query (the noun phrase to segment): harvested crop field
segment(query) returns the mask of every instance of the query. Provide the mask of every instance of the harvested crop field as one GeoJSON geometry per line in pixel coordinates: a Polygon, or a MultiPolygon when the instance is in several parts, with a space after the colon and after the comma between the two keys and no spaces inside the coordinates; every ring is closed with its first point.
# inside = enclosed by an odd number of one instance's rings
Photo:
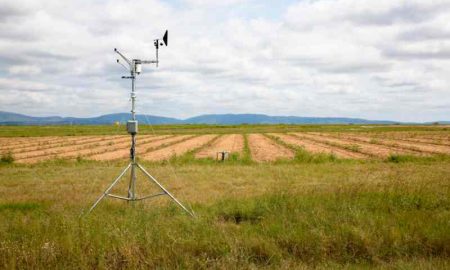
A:
{"type": "Polygon", "coordinates": [[[285,143],[299,147],[301,147],[308,152],[315,154],[324,154],[322,153],[334,155],[339,158],[349,159],[352,158],[359,159],[366,158],[366,156],[361,154],[352,152],[347,150],[317,142],[293,135],[277,134],[270,134],[273,136],[280,139],[285,143]]]}
{"type": "Polygon", "coordinates": [[[410,150],[398,148],[391,146],[371,144],[371,143],[359,141],[338,137],[333,136],[329,134],[319,133],[308,133],[299,135],[315,141],[323,142],[323,143],[345,149],[365,155],[372,157],[379,158],[385,158],[391,155],[406,154],[413,155],[418,153],[410,150]]]}
{"type": "MultiPolygon", "coordinates": [[[[217,153],[223,151],[236,154],[238,158],[247,158],[257,162],[271,162],[280,159],[290,160],[295,156],[296,151],[305,151],[312,155],[329,154],[341,159],[385,159],[395,155],[426,157],[437,155],[450,155],[450,149],[449,135],[442,133],[376,132],[291,132],[287,133],[267,133],[267,135],[257,133],[247,134],[247,142],[242,134],[210,134],[206,135],[190,134],[175,135],[171,134],[151,135],[137,135],[137,153],[139,158],[150,161],[158,161],[168,159],[174,156],[181,156],[187,153],[194,154],[189,158],[206,159],[216,159],[217,153]]],[[[0,155],[12,155],[16,163],[35,163],[55,159],[81,159],[102,161],[107,160],[124,160],[129,157],[130,137],[126,135],[92,135],[89,136],[7,137],[0,138],[0,155]]]]}
{"type": "Polygon", "coordinates": [[[450,146],[450,137],[444,134],[429,134],[405,132],[401,132],[381,133],[382,134],[374,133],[349,133],[336,133],[343,136],[348,135],[362,136],[375,139],[388,139],[409,142],[418,143],[422,143],[435,145],[439,145],[450,146]]]}
{"type": "Polygon", "coordinates": [[[376,138],[389,139],[403,141],[408,142],[428,144],[437,145],[450,146],[450,137],[449,137],[445,135],[434,135],[412,134],[400,134],[396,133],[394,134],[389,134],[389,136],[381,136],[377,134],[373,134],[372,136],[370,134],[366,135],[369,136],[376,138]]]}
{"type": "Polygon", "coordinates": [[[160,160],[165,160],[170,158],[174,156],[179,156],[185,154],[185,153],[196,149],[206,144],[210,141],[214,139],[217,135],[204,135],[196,137],[190,138],[184,141],[153,151],[150,152],[141,156],[145,160],[155,161],[160,160]]]}
{"type": "MultiPolygon", "coordinates": [[[[140,146],[136,149],[137,154],[139,155],[157,147],[179,141],[189,136],[177,136],[163,135],[161,136],[156,136],[149,138],[144,139],[140,138],[141,139],[136,139],[136,143],[140,146]]],[[[125,159],[129,157],[130,151],[129,149],[131,144],[129,137],[126,144],[109,151],[104,151],[96,153],[92,155],[87,156],[87,159],[98,160],[106,160],[125,159]]]]}
{"type": "Polygon", "coordinates": [[[41,153],[52,154],[66,153],[75,150],[94,147],[102,145],[114,144],[122,142],[128,139],[124,136],[119,138],[102,138],[100,137],[67,142],[56,143],[46,144],[17,149],[14,153],[17,153],[16,157],[31,157],[37,155],[41,153]]]}
{"type": "Polygon", "coordinates": [[[291,150],[275,142],[263,135],[259,134],[250,134],[248,136],[249,146],[251,154],[253,160],[258,162],[269,161],[274,161],[278,159],[290,159],[294,157],[294,152],[291,150]]]}
{"type": "Polygon", "coordinates": [[[370,144],[381,145],[401,149],[406,151],[418,153],[423,154],[450,154],[450,146],[443,145],[439,145],[427,143],[419,142],[408,141],[396,139],[389,139],[382,137],[368,137],[363,135],[349,134],[344,134],[342,133],[338,136],[341,138],[349,139],[354,141],[372,143],[370,144]]]}
{"type": "Polygon", "coordinates": [[[239,134],[230,134],[228,135],[223,135],[210,145],[199,151],[195,155],[196,158],[215,158],[218,151],[219,152],[223,152],[223,151],[231,153],[238,153],[238,154],[242,153],[244,146],[244,142],[243,135],[239,134]]]}
{"type": "Polygon", "coordinates": [[[29,146],[19,147],[15,149],[9,150],[12,154],[17,162],[24,163],[32,163],[49,159],[80,156],[80,152],[85,150],[94,151],[98,148],[102,147],[110,148],[117,144],[123,143],[130,139],[125,136],[93,136],[89,138],[79,138],[73,137],[63,141],[56,142],[52,139],[43,142],[38,145],[29,146]]]}
{"type": "Polygon", "coordinates": [[[106,140],[110,140],[121,137],[124,138],[127,136],[120,135],[116,136],[77,136],[55,137],[50,137],[28,138],[16,140],[12,140],[9,142],[2,142],[2,147],[0,147],[0,151],[26,152],[31,150],[48,149],[54,147],[58,147],[68,145],[81,144],[96,141],[106,140]]]}

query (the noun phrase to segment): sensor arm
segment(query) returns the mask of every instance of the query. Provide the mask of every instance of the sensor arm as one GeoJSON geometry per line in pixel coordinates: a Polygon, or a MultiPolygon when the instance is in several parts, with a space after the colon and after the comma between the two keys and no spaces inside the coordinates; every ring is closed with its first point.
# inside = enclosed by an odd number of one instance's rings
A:
{"type": "Polygon", "coordinates": [[[122,54],[115,48],[114,47],[114,51],[126,61],[124,62],[127,62],[131,69],[132,65],[131,61],[122,54]]]}
{"type": "Polygon", "coordinates": [[[144,64],[154,64],[159,62],[156,60],[142,60],[141,63],[144,64]]]}
{"type": "Polygon", "coordinates": [[[120,59],[117,59],[117,63],[124,67],[128,72],[129,70],[129,68],[128,68],[123,64],[118,60],[120,59]]]}

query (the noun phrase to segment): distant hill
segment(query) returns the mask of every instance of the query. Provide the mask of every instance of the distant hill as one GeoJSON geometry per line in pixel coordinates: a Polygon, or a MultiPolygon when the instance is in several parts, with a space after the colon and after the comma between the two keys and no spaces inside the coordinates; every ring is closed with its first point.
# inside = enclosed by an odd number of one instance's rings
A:
{"type": "MultiPolygon", "coordinates": [[[[0,112],[0,125],[64,125],[68,124],[81,125],[93,125],[112,124],[116,122],[120,122],[123,123],[130,119],[130,113],[121,113],[104,115],[96,117],[88,118],[62,117],[57,116],[47,117],[35,117],[19,114],[7,112],[0,112]]],[[[137,115],[137,120],[142,123],[161,124],[171,124],[182,123],[182,121],[174,118],[146,115],[137,115]]]]}
{"type": "Polygon", "coordinates": [[[209,115],[202,115],[186,119],[183,122],[197,124],[222,124],[227,125],[242,124],[246,123],[247,124],[393,124],[398,122],[388,121],[369,120],[354,118],[321,117],[308,117],[286,116],[271,116],[260,114],[213,114],[209,115]]]}
{"type": "MultiPolygon", "coordinates": [[[[327,117],[309,117],[287,116],[272,116],[261,114],[209,114],[188,118],[183,120],[179,119],[159,116],[147,115],[137,115],[138,121],[144,124],[152,124],[156,125],[165,124],[205,124],[226,125],[249,124],[396,124],[400,122],[384,120],[369,120],[357,118],[327,117]]],[[[130,117],[130,113],[125,113],[109,114],[96,117],[86,118],[52,116],[46,117],[36,117],[20,114],[0,111],[0,125],[93,125],[112,124],[116,122],[125,123],[130,117]]],[[[449,121],[439,121],[440,124],[449,124],[449,121]]]]}
{"type": "Polygon", "coordinates": [[[34,117],[15,113],[5,112],[0,111],[0,123],[26,123],[30,122],[49,123],[61,121],[62,118],[57,116],[43,117],[34,117]]]}

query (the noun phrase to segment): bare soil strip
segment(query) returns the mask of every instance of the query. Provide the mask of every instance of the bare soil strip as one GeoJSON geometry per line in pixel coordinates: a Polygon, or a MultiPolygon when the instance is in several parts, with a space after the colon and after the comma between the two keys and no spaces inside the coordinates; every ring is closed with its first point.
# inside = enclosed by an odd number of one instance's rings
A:
{"type": "MultiPolygon", "coordinates": [[[[75,136],[31,136],[29,137],[0,137],[0,144],[2,148],[4,144],[5,145],[8,145],[12,143],[14,144],[18,144],[25,141],[31,141],[29,140],[36,141],[43,141],[51,139],[71,138],[74,138],[75,136]]],[[[85,136],[76,136],[76,137],[80,138],[81,137],[87,137],[85,136]]]]}
{"type": "MultiPolygon", "coordinates": [[[[192,136],[188,135],[178,135],[180,136],[164,135],[167,136],[153,141],[147,142],[138,142],[138,145],[136,149],[138,158],[142,156],[141,155],[155,148],[174,143],[181,141],[192,136]]],[[[127,148],[110,151],[93,155],[87,157],[88,159],[97,160],[111,160],[127,158],[130,154],[129,149],[130,145],[128,143],[127,148]]]]}
{"type": "Polygon", "coordinates": [[[68,146],[89,144],[97,142],[101,143],[101,142],[114,140],[117,139],[123,139],[127,136],[91,136],[87,138],[81,138],[62,141],[57,140],[53,141],[44,142],[34,146],[29,146],[15,149],[11,152],[15,155],[21,153],[39,151],[46,150],[68,146]]]}
{"type": "Polygon", "coordinates": [[[107,140],[100,142],[96,142],[79,146],[75,146],[71,148],[68,146],[64,147],[64,151],[56,151],[48,153],[42,153],[42,154],[24,158],[18,160],[19,163],[33,163],[46,160],[59,158],[70,159],[81,157],[85,159],[86,155],[109,151],[112,149],[116,149],[116,147],[121,146],[129,145],[129,138],[121,138],[114,140],[107,140]]]}
{"type": "Polygon", "coordinates": [[[353,135],[364,135],[368,137],[371,137],[387,139],[398,140],[410,142],[424,143],[425,144],[450,146],[450,137],[445,134],[436,134],[405,132],[391,132],[387,133],[362,133],[364,134],[358,133],[359,134],[351,133],[346,134],[353,135]]]}
{"type": "Polygon", "coordinates": [[[201,150],[195,154],[195,158],[216,158],[217,152],[225,151],[231,153],[243,153],[244,143],[243,135],[239,134],[228,134],[230,135],[225,135],[221,137],[211,145],[201,150]]]}
{"type": "MultiPolygon", "coordinates": [[[[92,159],[92,156],[103,155],[109,155],[112,153],[123,152],[125,155],[122,157],[128,157],[130,153],[131,140],[129,136],[123,142],[115,144],[111,146],[104,146],[98,147],[91,149],[86,149],[75,151],[72,153],[66,154],[68,153],[61,154],[57,157],[71,158],[75,158],[79,156],[84,157],[82,158],[92,159]]],[[[138,146],[146,144],[157,142],[165,139],[172,136],[170,135],[163,135],[155,136],[142,136],[138,137],[137,142],[138,146]]]]}
{"type": "Polygon", "coordinates": [[[275,134],[270,134],[279,138],[286,143],[296,146],[299,146],[303,148],[308,152],[315,154],[319,154],[323,153],[328,154],[332,154],[339,158],[348,159],[360,159],[367,158],[367,156],[361,154],[346,150],[336,147],[310,140],[293,135],[275,134]]]}
{"type": "Polygon", "coordinates": [[[92,150],[96,148],[104,146],[104,148],[113,148],[117,145],[121,144],[123,145],[127,144],[127,138],[125,137],[109,140],[105,140],[92,142],[59,147],[50,149],[32,151],[24,153],[20,153],[14,156],[18,161],[29,162],[33,162],[36,160],[40,160],[56,158],[64,156],[69,156],[75,152],[82,151],[80,150],[87,149],[92,150]]]}
{"type": "MultiPolygon", "coordinates": [[[[58,146],[64,146],[75,142],[78,144],[84,142],[88,142],[91,140],[109,140],[117,138],[129,138],[129,135],[85,135],[81,136],[57,136],[35,137],[22,137],[18,138],[10,137],[6,138],[4,137],[0,138],[6,141],[3,143],[2,147],[0,142],[0,152],[3,150],[15,149],[15,152],[23,152],[32,150],[36,150],[38,146],[44,148],[49,148],[55,145],[58,146]],[[32,147],[37,147],[36,149],[32,149],[32,147]]],[[[138,137],[145,136],[152,136],[150,135],[141,135],[138,137]]]]}
{"type": "Polygon", "coordinates": [[[450,135],[444,135],[440,134],[442,135],[425,136],[420,136],[419,138],[427,139],[438,140],[445,141],[449,142],[450,140],[450,135]]]}
{"type": "MultiPolygon", "coordinates": [[[[68,159],[72,159],[80,157],[88,159],[90,156],[98,154],[105,154],[111,152],[120,150],[129,153],[129,147],[131,143],[129,137],[119,139],[115,141],[109,141],[99,144],[92,145],[91,147],[76,148],[48,155],[43,155],[19,160],[19,162],[32,163],[50,159],[61,158],[68,159]]],[[[142,137],[142,142],[146,142],[158,140],[162,139],[168,135],[155,136],[151,135],[146,135],[148,136],[142,137]]]]}
{"type": "Polygon", "coordinates": [[[292,159],[294,156],[294,152],[291,150],[277,143],[272,140],[261,134],[249,134],[248,137],[249,146],[252,159],[257,162],[274,161],[280,159],[292,159]]]}
{"type": "Polygon", "coordinates": [[[383,132],[381,133],[363,133],[365,134],[363,135],[380,137],[393,139],[402,138],[407,138],[428,139],[433,139],[450,140],[450,135],[447,133],[431,133],[425,132],[427,133],[419,132],[421,133],[415,132],[383,132]]]}
{"type": "Polygon", "coordinates": [[[69,141],[80,140],[87,137],[88,136],[82,136],[68,137],[70,136],[64,137],[57,137],[53,136],[49,137],[30,137],[17,140],[14,137],[8,145],[1,146],[0,151],[5,150],[20,149],[33,146],[46,145],[50,144],[51,143],[59,143],[69,141]]]}
{"type": "MultiPolygon", "coordinates": [[[[76,144],[80,144],[87,143],[99,140],[108,140],[123,137],[123,136],[116,135],[114,136],[86,136],[64,137],[56,137],[51,138],[49,137],[43,140],[36,142],[32,140],[17,146],[11,147],[6,151],[14,153],[19,153],[38,150],[43,149],[47,149],[69,145],[76,144]]],[[[2,150],[5,151],[7,150],[2,150]]]]}
{"type": "Polygon", "coordinates": [[[372,144],[364,142],[356,142],[352,140],[339,137],[333,134],[323,133],[302,133],[302,135],[308,138],[329,144],[343,147],[348,150],[362,153],[374,157],[382,158],[386,158],[394,154],[418,154],[408,150],[385,146],[377,145],[372,144]]]}
{"type": "Polygon", "coordinates": [[[14,137],[10,138],[3,138],[1,142],[0,143],[0,151],[3,150],[9,149],[21,146],[25,144],[32,144],[30,143],[36,144],[47,141],[53,139],[62,139],[54,136],[50,136],[52,137],[30,137],[18,138],[14,137]]]}
{"type": "MultiPolygon", "coordinates": [[[[394,137],[387,137],[385,138],[391,139],[408,142],[410,142],[428,145],[432,145],[445,146],[450,147],[450,141],[449,139],[441,138],[434,138],[436,139],[428,138],[415,137],[401,136],[398,136],[394,137]]],[[[380,136],[376,136],[376,138],[380,138],[380,136]]]]}
{"type": "Polygon", "coordinates": [[[150,152],[143,155],[142,156],[143,159],[153,161],[165,160],[170,158],[174,156],[179,156],[184,154],[191,150],[193,150],[207,143],[216,137],[218,135],[204,135],[195,137],[179,143],[173,144],[167,147],[150,152]]]}
{"type": "Polygon", "coordinates": [[[358,135],[349,135],[341,133],[341,137],[358,141],[381,145],[386,145],[392,147],[413,151],[420,153],[439,154],[450,154],[450,149],[449,147],[433,145],[427,145],[421,144],[414,142],[408,142],[397,140],[377,138],[369,138],[364,136],[358,135]]]}
{"type": "Polygon", "coordinates": [[[115,143],[120,142],[124,140],[124,138],[119,138],[115,139],[108,139],[100,140],[96,139],[93,141],[88,140],[87,142],[84,141],[80,142],[74,141],[69,144],[65,143],[51,147],[45,147],[34,150],[27,151],[15,153],[13,154],[15,158],[19,160],[24,159],[42,156],[52,155],[53,156],[57,155],[57,154],[76,150],[80,149],[96,147],[97,146],[106,144],[111,145],[115,143]]]}

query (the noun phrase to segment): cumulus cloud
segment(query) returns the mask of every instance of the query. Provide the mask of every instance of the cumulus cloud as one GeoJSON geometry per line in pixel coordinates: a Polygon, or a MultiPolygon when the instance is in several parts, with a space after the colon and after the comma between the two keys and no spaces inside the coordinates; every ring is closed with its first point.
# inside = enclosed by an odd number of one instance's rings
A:
{"type": "Polygon", "coordinates": [[[332,0],[268,3],[252,0],[207,1],[193,0],[169,2],[154,0],[59,1],[55,0],[35,1],[4,0],[0,4],[0,110],[43,115],[91,116],[106,113],[128,111],[129,81],[119,79],[125,72],[115,61],[114,46],[131,58],[154,58],[153,40],[167,28],[170,34],[169,47],[160,49],[161,63],[159,69],[145,65],[137,83],[139,112],[158,115],[185,117],[206,113],[262,113],[278,115],[325,116],[342,116],[411,121],[429,121],[449,118],[450,112],[450,25],[448,21],[450,6],[449,0],[418,1],[396,0],[365,1],[355,0],[332,0]]]}

